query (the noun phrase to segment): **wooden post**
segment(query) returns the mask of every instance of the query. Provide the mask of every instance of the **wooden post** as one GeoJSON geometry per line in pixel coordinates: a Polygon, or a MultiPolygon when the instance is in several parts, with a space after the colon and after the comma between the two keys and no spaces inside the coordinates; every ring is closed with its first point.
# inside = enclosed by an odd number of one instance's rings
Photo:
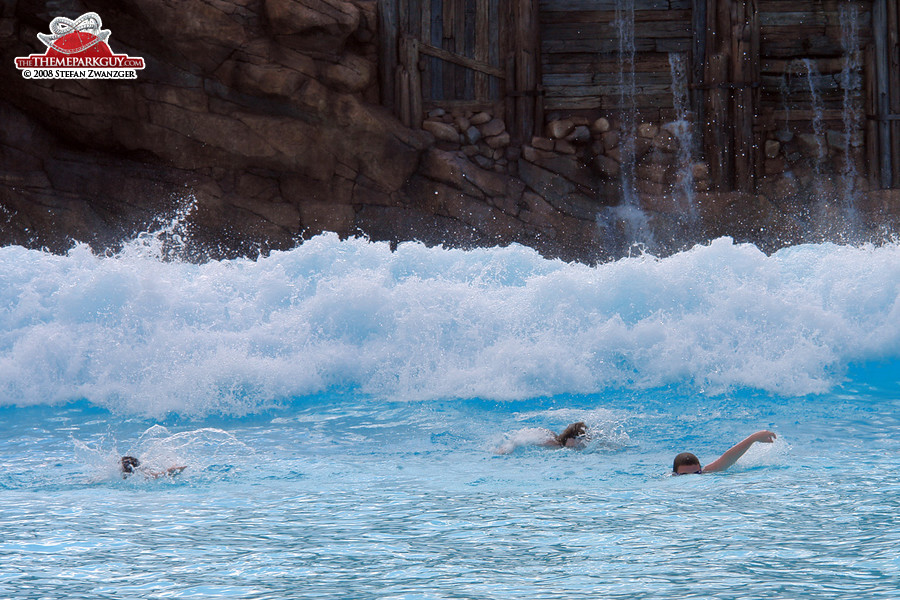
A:
{"type": "MultiPolygon", "coordinates": [[[[489,0],[477,0],[476,4],[475,51],[475,59],[486,63],[490,62],[489,16],[490,6],[489,0]]],[[[486,100],[489,96],[489,80],[487,75],[480,72],[476,72],[475,77],[475,82],[474,99],[480,101],[486,100]]]]}
{"type": "Polygon", "coordinates": [[[878,156],[878,133],[876,117],[877,113],[877,103],[875,55],[875,49],[873,44],[868,44],[865,49],[864,58],[864,85],[865,101],[864,106],[865,118],[865,147],[868,182],[871,187],[878,187],[880,176],[878,156]]]}
{"type": "MultiPolygon", "coordinates": [[[[420,28],[421,34],[420,40],[430,45],[432,38],[431,0],[421,0],[420,28]]],[[[431,57],[424,60],[424,69],[420,72],[422,88],[421,97],[430,99],[433,99],[432,76],[432,65],[435,61],[431,57]]]]}
{"type": "Polygon", "coordinates": [[[513,99],[514,110],[507,115],[507,127],[510,131],[512,139],[518,143],[529,142],[535,131],[535,120],[540,111],[536,110],[536,99],[540,74],[539,59],[538,0],[511,0],[511,15],[513,26],[510,30],[512,50],[511,71],[507,69],[507,80],[512,84],[508,88],[508,93],[513,99]]]}
{"type": "Polygon", "coordinates": [[[410,98],[410,84],[408,69],[402,65],[398,67],[399,95],[399,117],[404,126],[411,127],[410,98]]]}
{"type": "Polygon", "coordinates": [[[759,27],[755,0],[733,3],[732,45],[731,60],[735,90],[733,95],[734,149],[733,153],[735,185],[738,190],[746,192],[754,192],[759,161],[760,144],[755,131],[755,121],[757,89],[759,74],[759,27]]]}
{"type": "Polygon", "coordinates": [[[890,122],[891,154],[892,161],[891,165],[892,175],[891,187],[900,187],[900,121],[896,120],[896,115],[900,115],[900,38],[900,8],[898,0],[887,0],[887,42],[889,57],[889,101],[888,106],[890,113],[894,118],[890,122]]]}
{"type": "Polygon", "coordinates": [[[875,77],[876,105],[878,140],[878,164],[879,172],[878,183],[881,188],[889,188],[892,183],[892,168],[890,127],[888,117],[890,104],[889,63],[888,41],[887,36],[888,27],[887,18],[887,0],[874,0],[872,19],[874,31],[875,57],[875,77]]]}
{"type": "MultiPolygon", "coordinates": [[[[455,35],[456,31],[456,6],[459,0],[442,0],[442,13],[443,27],[442,48],[454,53],[458,51],[455,35]]],[[[455,99],[455,83],[458,76],[459,67],[452,64],[443,64],[443,99],[455,99]]]]}
{"type": "Polygon", "coordinates": [[[378,4],[379,34],[379,83],[382,105],[390,109],[396,114],[398,114],[395,91],[397,84],[396,76],[398,63],[397,56],[398,31],[397,24],[397,0],[379,0],[378,4]]]}
{"type": "Polygon", "coordinates": [[[694,115],[695,128],[706,122],[705,116],[706,112],[704,99],[703,86],[707,83],[705,77],[705,66],[707,58],[707,0],[693,0],[692,11],[692,29],[693,33],[690,77],[691,89],[691,109],[694,115]]]}
{"type": "Polygon", "coordinates": [[[731,29],[733,0],[721,0],[707,5],[707,40],[706,44],[708,55],[706,66],[705,79],[707,91],[707,120],[704,138],[707,160],[709,164],[712,183],[716,190],[725,191],[733,190],[733,126],[729,113],[730,84],[729,73],[731,49],[731,29]]]}
{"type": "Polygon", "coordinates": [[[407,56],[406,65],[409,77],[409,94],[410,126],[414,128],[421,128],[423,119],[422,83],[419,61],[419,41],[414,38],[408,38],[406,41],[407,56]]]}

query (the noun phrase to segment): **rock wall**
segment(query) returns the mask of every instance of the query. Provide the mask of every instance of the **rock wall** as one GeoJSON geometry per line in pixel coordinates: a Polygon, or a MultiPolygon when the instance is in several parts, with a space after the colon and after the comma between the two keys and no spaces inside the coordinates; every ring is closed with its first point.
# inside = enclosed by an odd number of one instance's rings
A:
{"type": "Polygon", "coordinates": [[[357,213],[361,206],[399,206],[402,187],[417,167],[430,138],[427,133],[406,129],[376,104],[378,90],[375,65],[375,2],[362,0],[138,0],[126,3],[109,0],[58,3],[21,0],[0,8],[0,53],[7,75],[0,97],[4,125],[0,138],[4,241],[63,248],[73,238],[104,243],[145,226],[153,216],[191,198],[197,203],[191,220],[195,237],[227,252],[293,245],[297,237],[331,229],[346,235],[358,230],[357,213]],[[144,57],[146,65],[136,81],[61,80],[25,80],[12,67],[14,58],[45,50],[36,37],[55,16],[76,17],[89,10],[98,13],[112,32],[109,42],[114,51],[144,57]]]}
{"type": "MultiPolygon", "coordinates": [[[[407,129],[378,104],[376,0],[89,0],[61,2],[18,0],[0,6],[0,60],[8,73],[0,96],[0,242],[66,250],[75,239],[106,247],[145,229],[158,217],[190,205],[187,229],[201,255],[236,255],[292,246],[304,237],[327,231],[393,241],[414,240],[458,246],[523,243],[553,257],[591,262],[622,251],[629,240],[616,210],[631,185],[656,241],[668,249],[707,236],[730,235],[769,247],[809,238],[808,218],[796,206],[811,203],[808,186],[824,180],[818,165],[823,157],[846,171],[840,148],[860,147],[829,133],[824,145],[802,136],[767,139],[767,178],[758,195],[712,192],[705,162],[684,156],[678,123],[639,123],[626,148],[622,126],[610,116],[590,118],[553,114],[541,135],[513,145],[502,114],[438,109],[430,111],[420,128],[407,129]],[[37,38],[55,16],[76,17],[90,10],[101,14],[113,51],[143,57],[147,65],[136,81],[26,80],[12,67],[14,58],[45,50],[37,38]]],[[[867,192],[861,185],[854,205],[865,215],[865,226],[894,230],[900,205],[894,192],[867,192]]],[[[834,216],[827,206],[818,217],[834,216]]]]}

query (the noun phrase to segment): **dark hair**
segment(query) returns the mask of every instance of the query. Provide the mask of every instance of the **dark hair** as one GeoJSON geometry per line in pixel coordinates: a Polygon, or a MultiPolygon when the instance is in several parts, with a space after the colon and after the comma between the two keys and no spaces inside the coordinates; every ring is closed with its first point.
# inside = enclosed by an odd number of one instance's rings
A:
{"type": "Polygon", "coordinates": [[[121,459],[121,468],[124,473],[133,473],[135,468],[140,466],[140,462],[137,458],[130,456],[123,456],[121,459]]]}
{"type": "Polygon", "coordinates": [[[567,427],[563,432],[556,436],[557,443],[561,446],[565,446],[567,441],[582,435],[586,434],[586,426],[584,422],[578,422],[568,425],[567,427]]]}
{"type": "Polygon", "coordinates": [[[700,462],[698,458],[693,454],[688,452],[684,452],[677,455],[674,460],[673,465],[673,472],[677,474],[679,466],[694,465],[700,466],[700,462]]]}

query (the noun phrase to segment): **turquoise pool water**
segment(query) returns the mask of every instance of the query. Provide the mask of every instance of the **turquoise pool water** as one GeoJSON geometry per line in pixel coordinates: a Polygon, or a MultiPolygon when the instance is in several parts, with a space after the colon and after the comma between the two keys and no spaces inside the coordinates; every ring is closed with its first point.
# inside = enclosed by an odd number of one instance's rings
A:
{"type": "Polygon", "coordinates": [[[134,243],[115,257],[98,257],[82,246],[61,257],[19,248],[0,248],[0,596],[16,598],[733,598],[896,598],[900,584],[900,369],[900,247],[802,246],[767,255],[724,238],[665,259],[635,257],[592,268],[545,260],[519,247],[466,252],[401,245],[393,254],[385,245],[321,235],[298,249],[259,259],[192,264],[161,260],[153,239],[134,243]],[[706,463],[758,428],[777,431],[775,444],[757,444],[725,474],[669,477],[673,455],[690,449],[706,463]],[[583,451],[524,447],[502,456],[494,450],[530,427],[560,429],[576,419],[588,422],[591,438],[583,451]],[[178,478],[121,477],[116,462],[123,453],[138,456],[149,468],[188,465],[178,478]]]}

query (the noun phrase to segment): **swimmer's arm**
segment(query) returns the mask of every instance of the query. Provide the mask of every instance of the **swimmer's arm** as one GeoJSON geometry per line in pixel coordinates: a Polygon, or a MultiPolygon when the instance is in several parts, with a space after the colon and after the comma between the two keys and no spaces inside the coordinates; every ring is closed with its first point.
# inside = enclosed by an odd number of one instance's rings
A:
{"type": "Polygon", "coordinates": [[[144,474],[149,478],[157,479],[161,477],[166,476],[172,477],[181,473],[186,468],[186,464],[185,466],[177,466],[171,467],[163,471],[158,471],[144,470],[144,474]]]}
{"type": "Polygon", "coordinates": [[[725,452],[722,456],[713,462],[703,467],[703,473],[722,471],[727,469],[733,465],[738,459],[746,453],[753,444],[757,442],[764,443],[771,443],[776,439],[776,434],[770,431],[763,430],[752,434],[725,452]]]}

